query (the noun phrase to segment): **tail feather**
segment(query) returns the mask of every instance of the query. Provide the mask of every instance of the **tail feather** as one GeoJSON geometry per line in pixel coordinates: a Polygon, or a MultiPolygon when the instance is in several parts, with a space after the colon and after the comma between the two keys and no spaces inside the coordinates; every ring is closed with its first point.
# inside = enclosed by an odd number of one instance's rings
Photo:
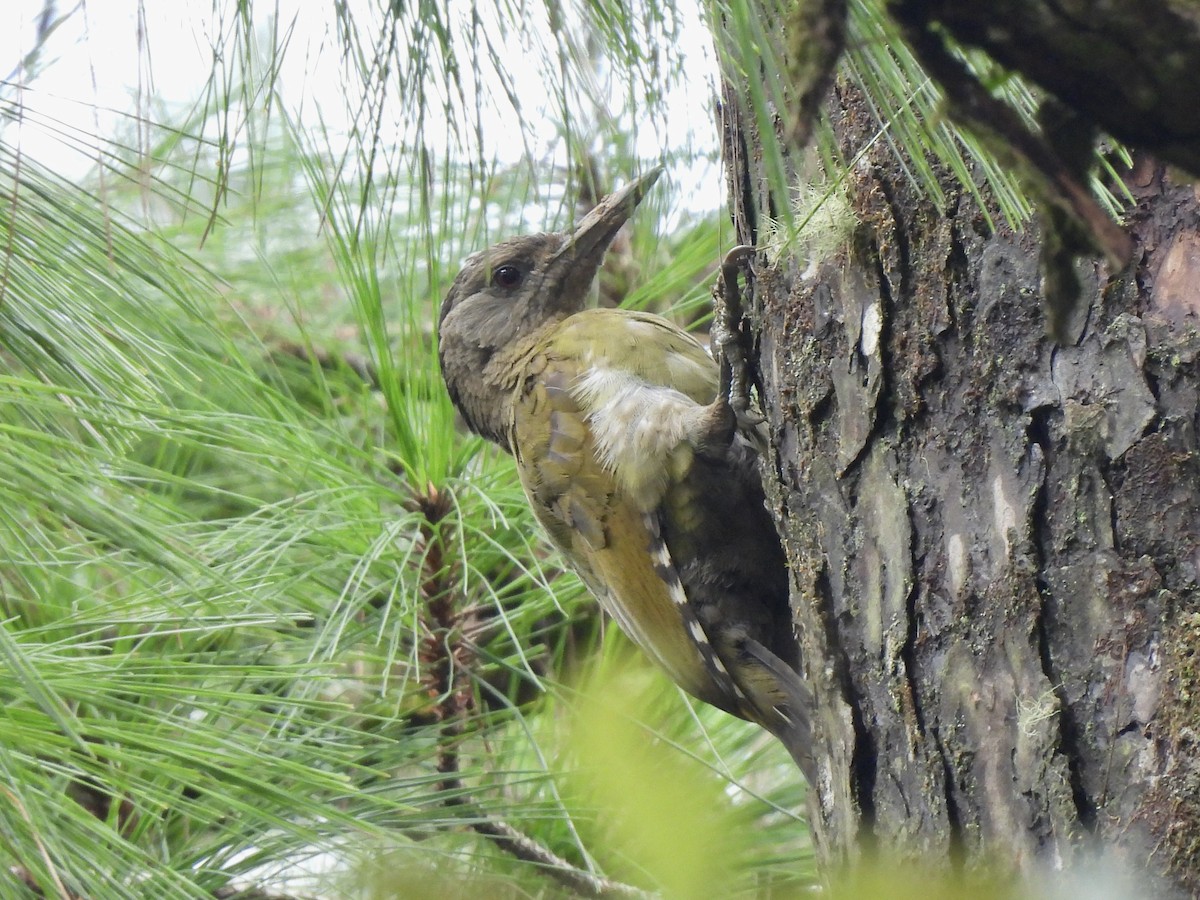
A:
{"type": "Polygon", "coordinates": [[[816,774],[815,759],[812,752],[812,736],[809,712],[813,707],[812,694],[799,673],[789,666],[777,655],[757,641],[747,638],[742,645],[744,652],[769,672],[785,699],[785,709],[775,708],[779,715],[764,724],[784,745],[810,785],[815,782],[816,774]]]}

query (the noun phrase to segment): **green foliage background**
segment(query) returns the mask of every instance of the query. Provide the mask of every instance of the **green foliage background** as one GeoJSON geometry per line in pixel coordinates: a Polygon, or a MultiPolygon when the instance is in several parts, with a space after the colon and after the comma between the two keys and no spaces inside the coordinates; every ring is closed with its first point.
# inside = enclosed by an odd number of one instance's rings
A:
{"type": "MultiPolygon", "coordinates": [[[[289,25],[232,5],[214,9],[215,71],[193,109],[136,120],[113,136],[67,135],[94,150],[98,163],[82,179],[64,180],[21,152],[21,126],[37,118],[36,61],[3,88],[0,194],[0,895],[210,897],[241,887],[318,896],[390,896],[437,888],[544,894],[569,890],[485,832],[500,822],[589,879],[614,874],[643,886],[670,885],[730,827],[755,836],[721,864],[732,891],[809,878],[806,832],[795,818],[803,794],[782,753],[752,728],[691,704],[600,626],[590,601],[540,545],[507,457],[458,432],[437,371],[432,328],[440,298],[461,257],[547,208],[549,226],[569,222],[581,172],[497,164],[475,140],[469,97],[495,59],[461,57],[468,37],[440,6],[345,6],[339,19],[347,101],[356,129],[347,140],[286,104],[273,78],[288,47],[289,25]],[[693,851],[643,858],[640,844],[609,835],[632,817],[685,839],[687,830],[654,793],[617,815],[621,779],[578,774],[653,764],[712,805],[693,851]],[[622,704],[603,713],[624,723],[634,760],[592,759],[569,710],[589,662],[620,657],[622,704]],[[397,103],[409,114],[399,134],[386,130],[397,103]],[[433,143],[427,130],[449,124],[456,136],[433,143]],[[312,867],[332,871],[317,881],[296,876],[312,867]]],[[[607,290],[694,318],[721,242],[717,217],[680,217],[661,196],[642,217],[607,290]]],[[[618,65],[639,85],[666,77],[671,61],[646,59],[638,43],[667,13],[625,23],[593,7],[561,10],[557,44],[539,47],[563,106],[580,109],[581,82],[618,65]]],[[[618,113],[562,120],[563,140],[582,165],[608,135],[617,151],[599,164],[602,191],[636,169],[618,113]]],[[[594,89],[590,109],[626,101],[594,89]]],[[[647,791],[667,790],[663,778],[642,779],[647,791]]]]}

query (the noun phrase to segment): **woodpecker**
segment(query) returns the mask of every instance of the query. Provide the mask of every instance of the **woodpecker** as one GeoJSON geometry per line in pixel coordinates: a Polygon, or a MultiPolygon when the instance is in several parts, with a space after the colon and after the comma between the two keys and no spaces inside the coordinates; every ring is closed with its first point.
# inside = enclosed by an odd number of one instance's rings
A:
{"type": "Polygon", "coordinates": [[[811,782],[812,776],[807,697],[789,603],[785,558],[766,506],[757,460],[763,442],[761,430],[729,400],[729,375],[696,339],[660,316],[628,310],[587,308],[591,287],[612,239],[662,172],[658,167],[602,200],[571,232],[515,236],[467,258],[444,299],[439,318],[439,358],[448,393],[470,429],[512,453],[530,505],[550,539],[619,626],[690,695],[760,725],[781,739],[811,782]]]}

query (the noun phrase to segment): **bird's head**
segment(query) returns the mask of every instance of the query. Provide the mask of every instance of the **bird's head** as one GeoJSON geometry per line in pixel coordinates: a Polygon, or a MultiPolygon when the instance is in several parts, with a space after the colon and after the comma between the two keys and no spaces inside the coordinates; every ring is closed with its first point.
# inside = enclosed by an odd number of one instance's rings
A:
{"type": "Polygon", "coordinates": [[[442,303],[439,321],[439,359],[449,394],[473,431],[503,445],[509,403],[501,373],[488,368],[495,355],[541,327],[586,308],[591,287],[610,242],[663,171],[659,166],[601,200],[571,232],[534,234],[505,240],[467,258],[442,303]]]}

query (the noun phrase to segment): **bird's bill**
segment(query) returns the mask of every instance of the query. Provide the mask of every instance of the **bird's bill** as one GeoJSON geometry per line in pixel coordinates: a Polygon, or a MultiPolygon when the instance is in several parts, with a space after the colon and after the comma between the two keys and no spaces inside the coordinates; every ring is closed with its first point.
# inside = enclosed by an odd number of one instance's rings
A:
{"type": "Polygon", "coordinates": [[[570,235],[570,240],[560,253],[574,252],[576,259],[581,259],[597,252],[601,256],[619,229],[631,216],[633,212],[663,172],[663,166],[656,166],[648,172],[605,197],[587,214],[570,235]]]}
{"type": "Polygon", "coordinates": [[[563,246],[552,259],[548,276],[561,281],[561,296],[565,298],[585,295],[600,266],[609,244],[663,172],[662,166],[657,166],[602,199],[566,237],[563,246]]]}

